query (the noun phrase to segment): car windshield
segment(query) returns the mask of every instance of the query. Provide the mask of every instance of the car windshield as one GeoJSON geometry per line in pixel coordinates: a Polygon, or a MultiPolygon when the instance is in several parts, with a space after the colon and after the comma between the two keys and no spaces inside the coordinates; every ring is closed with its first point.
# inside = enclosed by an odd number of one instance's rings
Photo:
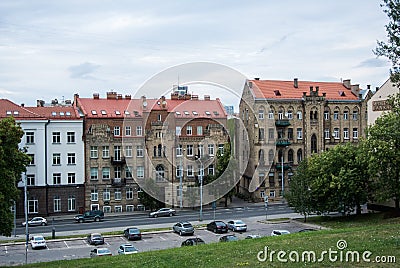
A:
{"type": "Polygon", "coordinates": [[[98,253],[101,254],[106,254],[110,253],[110,250],[106,249],[98,249],[98,253]]]}
{"type": "Polygon", "coordinates": [[[234,224],[244,224],[244,222],[240,220],[236,220],[238,221],[234,221],[234,224]]]}
{"type": "Polygon", "coordinates": [[[102,238],[101,235],[92,235],[92,239],[101,239],[102,238]]]}
{"type": "Polygon", "coordinates": [[[216,225],[219,226],[223,226],[226,225],[222,222],[216,222],[216,225]]]}
{"type": "Polygon", "coordinates": [[[186,228],[190,228],[193,226],[189,223],[186,223],[182,225],[184,226],[182,227],[186,228]]]}
{"type": "Polygon", "coordinates": [[[129,229],[129,233],[132,234],[137,234],[141,232],[137,229],[129,229]]]}
{"type": "Polygon", "coordinates": [[[35,237],[34,240],[37,241],[41,241],[45,239],[42,237],[35,237]]]}
{"type": "Polygon", "coordinates": [[[227,236],[227,240],[234,241],[238,240],[239,239],[235,236],[227,236]]]}
{"type": "Polygon", "coordinates": [[[138,250],[134,247],[132,246],[126,246],[125,248],[125,252],[133,252],[138,250]]]}

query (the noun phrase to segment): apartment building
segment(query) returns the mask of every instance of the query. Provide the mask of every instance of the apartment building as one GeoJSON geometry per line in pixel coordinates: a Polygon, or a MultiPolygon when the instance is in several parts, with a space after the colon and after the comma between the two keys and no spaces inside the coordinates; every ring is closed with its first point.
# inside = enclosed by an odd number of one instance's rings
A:
{"type": "Polygon", "coordinates": [[[30,217],[38,215],[45,216],[69,213],[76,213],[84,208],[84,166],[82,132],[83,120],[71,104],[54,102],[47,107],[43,101],[38,101],[38,107],[26,107],[22,105],[18,105],[8,100],[2,99],[0,103],[0,118],[11,116],[19,123],[25,133],[20,144],[20,148],[25,148],[32,160],[18,185],[21,191],[21,197],[17,204],[16,211],[17,217],[24,216],[24,184],[26,180],[28,195],[28,213],[30,217]]]}
{"type": "Polygon", "coordinates": [[[244,124],[246,134],[241,135],[240,139],[247,142],[248,147],[244,146],[238,150],[241,154],[249,154],[249,162],[240,182],[239,191],[257,201],[261,201],[266,196],[273,200],[280,199],[288,188],[290,179],[299,163],[305,158],[314,153],[320,153],[340,143],[349,142],[357,143],[360,137],[364,137],[367,124],[367,103],[360,93],[359,85],[352,85],[350,79],[342,82],[324,82],[300,81],[296,78],[291,81],[263,80],[256,79],[245,82],[242,99],[240,105],[240,117],[244,124]]]}

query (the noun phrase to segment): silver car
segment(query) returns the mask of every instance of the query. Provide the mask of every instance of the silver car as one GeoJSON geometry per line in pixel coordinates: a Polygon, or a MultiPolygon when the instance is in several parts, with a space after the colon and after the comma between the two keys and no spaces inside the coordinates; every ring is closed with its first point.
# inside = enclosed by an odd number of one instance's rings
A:
{"type": "Polygon", "coordinates": [[[150,213],[149,216],[149,217],[153,217],[155,218],[161,216],[173,216],[177,213],[176,212],[174,209],[168,208],[162,208],[158,210],[150,213]]]}
{"type": "Polygon", "coordinates": [[[180,222],[176,223],[173,227],[173,231],[177,233],[182,236],[183,235],[185,234],[192,235],[194,234],[194,228],[190,222],[184,221],[186,222],[180,222]]]}
{"type": "Polygon", "coordinates": [[[236,231],[243,232],[247,231],[247,226],[243,221],[239,220],[231,220],[227,222],[228,228],[229,229],[233,231],[236,231]]]}

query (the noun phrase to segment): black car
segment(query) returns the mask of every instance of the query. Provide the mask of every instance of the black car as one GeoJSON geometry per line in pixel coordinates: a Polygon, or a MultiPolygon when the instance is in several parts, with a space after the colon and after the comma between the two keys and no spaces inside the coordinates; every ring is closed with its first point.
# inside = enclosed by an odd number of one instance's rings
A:
{"type": "Polygon", "coordinates": [[[211,231],[215,233],[226,233],[228,232],[228,228],[226,224],[222,221],[214,221],[207,224],[207,230],[211,231]]]}
{"type": "Polygon", "coordinates": [[[221,237],[220,237],[219,241],[222,242],[226,242],[237,241],[239,240],[237,236],[233,235],[225,235],[221,237]]]}
{"type": "Polygon", "coordinates": [[[102,221],[100,220],[104,219],[104,212],[100,210],[89,210],[91,211],[87,211],[82,214],[76,215],[74,218],[76,222],[80,222],[80,223],[84,222],[93,221],[102,221]]]}
{"type": "Polygon", "coordinates": [[[183,247],[184,246],[193,246],[201,244],[205,244],[205,241],[200,238],[196,238],[198,237],[194,238],[190,238],[182,242],[181,246],[183,247]]]}
{"type": "Polygon", "coordinates": [[[104,240],[103,236],[99,233],[93,233],[87,236],[87,242],[91,245],[100,245],[104,244],[104,240]]]}
{"type": "Polygon", "coordinates": [[[142,238],[141,236],[141,232],[138,228],[134,227],[131,227],[124,230],[124,236],[129,240],[140,240],[142,238]]]}

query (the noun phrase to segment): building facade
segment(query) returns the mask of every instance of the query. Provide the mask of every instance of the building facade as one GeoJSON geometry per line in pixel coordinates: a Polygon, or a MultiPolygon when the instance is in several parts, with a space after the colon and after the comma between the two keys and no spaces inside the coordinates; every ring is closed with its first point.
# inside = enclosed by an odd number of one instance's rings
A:
{"type": "Polygon", "coordinates": [[[350,80],[345,80],[341,83],[300,81],[296,78],[292,81],[283,81],[254,79],[246,82],[244,87],[242,99],[240,105],[240,116],[244,124],[247,135],[242,134],[241,139],[248,142],[249,146],[239,149],[242,154],[249,153],[249,162],[239,185],[240,191],[256,201],[261,201],[266,196],[273,200],[281,198],[288,187],[290,179],[299,163],[305,158],[314,153],[320,153],[340,143],[349,142],[357,143],[360,137],[364,137],[367,124],[367,108],[366,101],[361,97],[359,85],[351,85],[350,80]]]}

